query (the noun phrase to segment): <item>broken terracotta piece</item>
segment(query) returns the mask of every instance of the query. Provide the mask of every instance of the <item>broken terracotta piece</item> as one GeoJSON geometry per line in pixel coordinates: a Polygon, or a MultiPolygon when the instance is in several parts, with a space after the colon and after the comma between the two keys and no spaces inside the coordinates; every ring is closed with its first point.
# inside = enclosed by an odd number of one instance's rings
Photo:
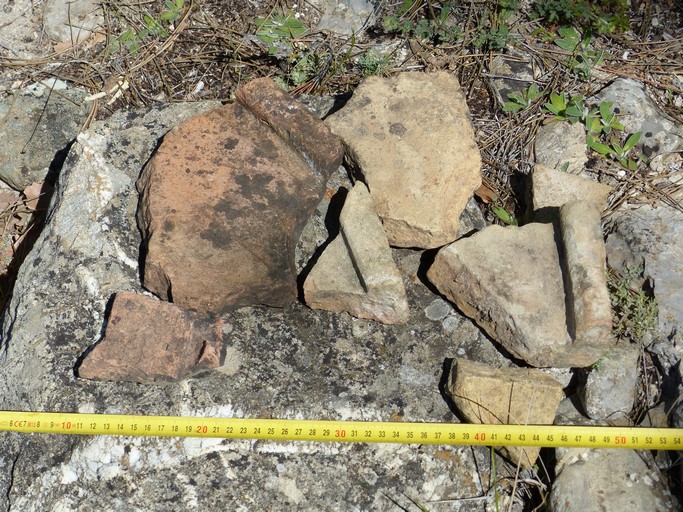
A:
{"type": "Polygon", "coordinates": [[[175,305],[142,295],[128,292],[120,292],[114,297],[104,337],[86,354],[77,370],[78,376],[85,379],[147,383],[182,380],[201,370],[215,368],[223,364],[225,355],[224,350],[222,322],[187,311],[175,305]]]}

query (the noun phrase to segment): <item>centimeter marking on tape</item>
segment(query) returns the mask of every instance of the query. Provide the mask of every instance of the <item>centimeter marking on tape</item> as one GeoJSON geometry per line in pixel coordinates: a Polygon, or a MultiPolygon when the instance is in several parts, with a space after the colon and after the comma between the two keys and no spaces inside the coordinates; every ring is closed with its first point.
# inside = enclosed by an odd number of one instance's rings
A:
{"type": "Polygon", "coordinates": [[[683,450],[683,429],[625,427],[532,425],[468,424],[355,421],[344,421],[186,417],[34,412],[0,411],[0,431],[59,434],[218,438],[284,441],[317,441],[383,443],[502,446],[617,448],[663,450],[683,450]]]}

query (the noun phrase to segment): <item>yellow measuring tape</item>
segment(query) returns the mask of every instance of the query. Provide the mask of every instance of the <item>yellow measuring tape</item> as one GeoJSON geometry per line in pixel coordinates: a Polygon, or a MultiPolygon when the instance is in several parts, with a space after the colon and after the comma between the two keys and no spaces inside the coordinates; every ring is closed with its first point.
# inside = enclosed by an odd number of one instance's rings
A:
{"type": "Polygon", "coordinates": [[[0,411],[0,431],[62,434],[184,437],[273,440],[271,441],[312,441],[499,446],[619,448],[662,450],[683,450],[683,429],[624,427],[468,424],[313,420],[219,418],[34,412],[0,411]]]}

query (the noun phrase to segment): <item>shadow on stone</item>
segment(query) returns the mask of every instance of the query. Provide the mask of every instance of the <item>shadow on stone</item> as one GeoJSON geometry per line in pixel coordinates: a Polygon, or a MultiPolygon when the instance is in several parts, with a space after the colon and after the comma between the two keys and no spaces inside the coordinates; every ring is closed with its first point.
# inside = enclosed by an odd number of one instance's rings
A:
{"type": "Polygon", "coordinates": [[[440,249],[440,248],[424,250],[420,258],[420,264],[417,271],[417,277],[423,285],[427,287],[430,292],[435,295],[442,298],[447,301],[449,300],[445,295],[441,293],[435,285],[431,282],[427,276],[427,272],[432,265],[440,249]]]}
{"type": "Polygon", "coordinates": [[[324,221],[328,234],[328,238],[316,249],[311,257],[297,277],[297,297],[300,302],[305,304],[304,289],[304,283],[313,268],[317,263],[321,255],[333,240],[338,236],[340,229],[340,224],[339,220],[341,211],[343,207],[349,190],[341,186],[331,199],[328,208],[324,221]]]}
{"type": "Polygon", "coordinates": [[[458,417],[462,421],[463,419],[459,414],[454,402],[447,391],[448,379],[449,379],[454,359],[452,358],[445,358],[442,364],[442,372],[438,387],[440,395],[454,416],[458,417]]]}
{"type": "Polygon", "coordinates": [[[73,367],[73,375],[78,378],[80,377],[78,371],[83,362],[104,338],[109,321],[111,317],[111,312],[115,297],[115,295],[112,295],[107,302],[103,313],[104,321],[103,321],[99,332],[97,336],[98,341],[89,346],[76,360],[73,367]]]}
{"type": "Polygon", "coordinates": [[[4,311],[5,307],[12,295],[15,279],[24,260],[31,250],[42,232],[46,223],[48,208],[54,194],[56,180],[68,153],[73,143],[73,141],[64,148],[56,153],[51,163],[43,185],[28,226],[23,237],[16,248],[11,262],[8,266],[6,273],[0,276],[0,311],[4,311]]]}

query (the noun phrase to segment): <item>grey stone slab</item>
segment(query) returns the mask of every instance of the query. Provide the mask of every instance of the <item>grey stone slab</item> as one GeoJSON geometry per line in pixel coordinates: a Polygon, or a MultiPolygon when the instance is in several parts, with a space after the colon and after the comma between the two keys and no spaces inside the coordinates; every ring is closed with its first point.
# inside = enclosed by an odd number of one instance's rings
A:
{"type": "MultiPolygon", "coordinates": [[[[445,358],[455,355],[454,340],[482,335],[466,321],[449,331],[424,317],[423,310],[435,297],[419,280],[408,280],[407,294],[416,312],[404,327],[355,320],[347,315],[313,311],[297,303],[285,309],[243,308],[224,320],[235,327],[226,335],[226,366],[181,382],[158,385],[100,382],[78,379],[73,370],[84,351],[101,337],[108,301],[118,291],[142,292],[138,262],[141,239],[134,217],[139,200],[133,184],[165,132],[186,119],[217,105],[194,103],[120,112],[105,123],[97,123],[74,144],[58,183],[44,231],[21,268],[10,304],[1,319],[0,378],[4,384],[0,409],[195,416],[430,421],[456,421],[438,390],[445,358]]],[[[0,441],[0,510],[10,510],[88,510],[236,510],[298,509],[309,510],[387,510],[397,502],[409,506],[406,495],[425,500],[453,500],[463,512],[494,506],[495,498],[482,483],[489,472],[489,449],[409,445],[297,443],[159,438],[40,436],[7,434],[0,441]]],[[[406,250],[399,260],[403,273],[416,275],[420,256],[406,250]]],[[[305,254],[307,261],[316,246],[310,246],[305,254]]]]}
{"type": "Polygon", "coordinates": [[[66,155],[69,146],[75,139],[92,106],[84,101],[85,91],[78,89],[56,89],[50,92],[50,88],[39,83],[36,89],[12,94],[0,103],[0,139],[3,143],[0,147],[0,179],[19,191],[34,182],[43,181],[51,170],[53,181],[66,155]],[[39,92],[38,98],[33,92],[39,92]]]}
{"type": "Polygon", "coordinates": [[[612,249],[609,259],[611,265],[617,268],[625,266],[634,270],[638,267],[644,271],[645,277],[652,279],[654,286],[654,295],[659,308],[658,323],[659,328],[667,337],[682,329],[683,323],[683,213],[673,208],[664,205],[654,208],[648,205],[643,205],[638,208],[624,212],[615,219],[613,233],[608,236],[608,243],[612,249]]]}

